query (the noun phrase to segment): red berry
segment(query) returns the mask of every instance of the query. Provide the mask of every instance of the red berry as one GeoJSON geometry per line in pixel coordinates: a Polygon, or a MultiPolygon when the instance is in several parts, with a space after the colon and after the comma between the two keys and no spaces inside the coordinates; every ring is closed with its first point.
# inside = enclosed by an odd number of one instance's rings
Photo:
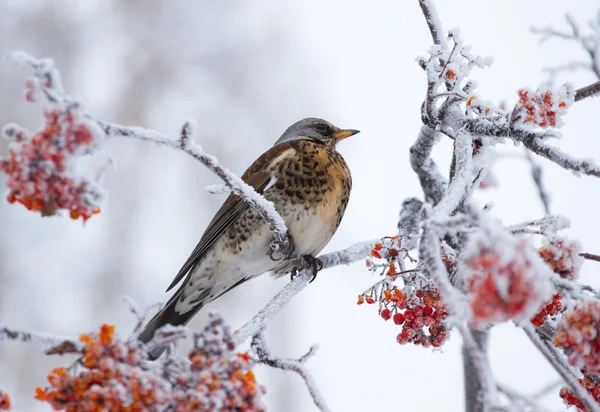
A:
{"type": "Polygon", "coordinates": [[[389,256],[394,258],[398,256],[399,254],[398,250],[394,248],[389,248],[388,251],[389,256]]]}
{"type": "Polygon", "coordinates": [[[391,318],[391,313],[389,309],[386,308],[382,310],[380,314],[383,319],[387,321],[388,320],[391,318]]]}
{"type": "Polygon", "coordinates": [[[396,313],[393,317],[393,322],[397,325],[401,325],[403,322],[404,324],[404,315],[401,313],[396,313]]]}

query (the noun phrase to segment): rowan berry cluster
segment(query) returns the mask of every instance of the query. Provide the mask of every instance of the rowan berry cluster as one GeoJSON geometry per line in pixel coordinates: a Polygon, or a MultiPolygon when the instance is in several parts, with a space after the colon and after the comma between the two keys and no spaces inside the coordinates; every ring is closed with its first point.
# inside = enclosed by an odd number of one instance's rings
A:
{"type": "Polygon", "coordinates": [[[0,387],[0,410],[10,410],[11,408],[11,400],[8,394],[0,387]]]}
{"type": "Polygon", "coordinates": [[[596,301],[588,301],[578,305],[572,312],[565,314],[558,325],[554,339],[555,344],[562,348],[568,359],[570,364],[579,368],[585,367],[591,373],[600,373],[600,339],[598,339],[598,332],[600,329],[600,302],[596,301]]]}
{"type": "Polygon", "coordinates": [[[492,243],[479,244],[477,238],[464,258],[465,272],[470,274],[467,280],[467,291],[470,300],[471,322],[476,328],[490,323],[506,321],[527,319],[537,311],[549,294],[548,284],[543,284],[548,279],[540,279],[540,266],[534,263],[533,259],[538,257],[530,253],[528,243],[523,240],[518,243],[506,241],[501,248],[494,248],[492,243]]]}
{"type": "Polygon", "coordinates": [[[562,125],[561,116],[566,113],[567,108],[574,102],[575,93],[571,84],[566,84],[557,89],[552,89],[548,87],[542,87],[535,91],[526,88],[518,90],[519,102],[516,111],[521,114],[520,122],[532,123],[542,128],[556,127],[562,125]]]}
{"type": "Polygon", "coordinates": [[[367,260],[367,266],[374,271],[380,271],[384,279],[376,284],[358,297],[358,304],[373,304],[378,301],[380,316],[386,321],[391,319],[396,325],[401,326],[401,331],[397,336],[397,342],[401,344],[411,343],[425,347],[439,347],[447,340],[449,332],[446,323],[448,313],[447,309],[442,302],[440,294],[430,281],[415,272],[399,273],[397,269],[399,256],[403,254],[402,258],[408,257],[407,251],[400,246],[398,237],[389,237],[376,244],[370,253],[373,258],[367,260]],[[399,289],[394,283],[399,280],[404,284],[399,289]]]}
{"type": "Polygon", "coordinates": [[[151,362],[147,360],[147,349],[135,339],[130,342],[121,341],[114,336],[114,327],[103,324],[98,334],[82,335],[80,339],[84,345],[80,367],[75,370],[60,368],[54,369],[48,376],[49,388],[36,388],[36,399],[49,403],[55,410],[76,411],[175,411],[179,412],[196,411],[239,411],[254,412],[265,411],[260,399],[264,392],[263,388],[255,381],[248,354],[235,354],[232,333],[219,316],[212,314],[204,331],[195,337],[193,347],[189,354],[189,361],[168,358],[161,362],[151,362]]]}
{"type": "MultiPolygon", "coordinates": [[[[54,215],[60,210],[67,210],[73,219],[81,218],[85,221],[94,214],[99,212],[100,204],[104,196],[101,189],[93,182],[75,175],[73,164],[74,158],[91,152],[95,143],[101,139],[103,133],[97,125],[85,120],[77,103],[54,104],[44,112],[45,125],[41,130],[32,135],[26,130],[15,124],[4,125],[3,136],[11,142],[8,149],[8,157],[0,160],[0,170],[7,175],[9,191],[7,198],[9,203],[20,203],[30,210],[39,212],[44,216],[54,215]]],[[[27,84],[27,101],[34,101],[36,87],[30,79],[27,84]]]]}
{"type": "MultiPolygon", "coordinates": [[[[583,261],[579,254],[581,248],[579,242],[557,237],[550,240],[546,240],[544,245],[539,250],[539,255],[552,270],[555,273],[564,279],[573,280],[577,278],[583,261]]],[[[531,320],[534,326],[539,327],[543,325],[548,317],[552,318],[557,316],[564,308],[563,302],[563,297],[560,293],[555,293],[552,298],[531,320]]]]}
{"type": "MultiPolygon", "coordinates": [[[[578,379],[579,382],[593,398],[596,402],[600,403],[600,385],[588,374],[584,373],[584,377],[578,379]]],[[[588,411],[583,402],[576,396],[566,387],[562,387],[559,393],[559,395],[567,406],[574,406],[580,410],[586,412],[588,411]]]]}

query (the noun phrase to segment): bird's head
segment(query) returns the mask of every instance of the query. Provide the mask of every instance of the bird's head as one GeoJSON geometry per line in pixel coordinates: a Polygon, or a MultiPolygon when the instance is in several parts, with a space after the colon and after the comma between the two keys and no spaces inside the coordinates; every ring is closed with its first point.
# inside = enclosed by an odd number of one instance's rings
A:
{"type": "Polygon", "coordinates": [[[295,123],[288,128],[277,141],[276,144],[303,139],[307,139],[317,141],[333,147],[335,147],[338,142],[359,132],[358,130],[350,129],[341,129],[322,119],[316,118],[306,118],[295,123]]]}

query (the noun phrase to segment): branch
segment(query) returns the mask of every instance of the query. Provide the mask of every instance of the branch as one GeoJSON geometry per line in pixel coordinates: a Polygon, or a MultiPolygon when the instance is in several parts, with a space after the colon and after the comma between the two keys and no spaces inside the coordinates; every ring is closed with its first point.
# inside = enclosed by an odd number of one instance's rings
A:
{"type": "Polygon", "coordinates": [[[525,150],[525,154],[526,158],[530,164],[532,177],[537,188],[539,197],[542,203],[546,216],[549,216],[551,214],[550,209],[550,203],[548,194],[543,184],[542,177],[542,170],[541,166],[537,165],[534,161],[529,151],[530,150],[525,150]]]}
{"type": "MultiPolygon", "coordinates": [[[[189,121],[185,123],[181,131],[179,138],[175,139],[155,130],[138,127],[131,127],[113,124],[98,120],[84,112],[83,117],[99,126],[107,136],[125,136],[166,146],[182,151],[199,161],[222,179],[232,192],[239,196],[258,212],[267,224],[274,237],[271,247],[274,251],[282,251],[284,255],[290,247],[290,242],[287,228],[284,221],[276,210],[272,202],[267,200],[239,177],[221,165],[216,158],[205,153],[199,145],[193,143],[194,123],[189,121]]],[[[14,52],[11,56],[15,61],[27,64],[32,67],[39,86],[49,102],[69,107],[79,104],[64,92],[60,76],[51,59],[37,59],[23,52],[14,52]]]]}
{"type": "Polygon", "coordinates": [[[314,380],[308,370],[304,365],[305,361],[315,353],[317,348],[316,346],[312,346],[308,353],[296,360],[279,358],[271,354],[262,331],[253,337],[251,347],[256,355],[258,363],[262,363],[274,368],[297,373],[304,381],[316,407],[322,412],[326,412],[330,411],[324,398],[320,392],[314,380]]]}
{"type": "MultiPolygon", "coordinates": [[[[236,331],[236,343],[239,344],[245,341],[249,338],[263,331],[267,325],[292,298],[305,288],[314,275],[312,268],[302,268],[291,282],[286,285],[264,308],[242,327],[236,331]]],[[[320,256],[317,258],[321,265],[320,270],[344,264],[349,264],[362,259],[368,256],[371,249],[378,240],[364,242],[358,243],[344,250],[330,253],[320,256]]]]}
{"type": "Polygon", "coordinates": [[[593,254],[589,253],[580,253],[579,255],[586,259],[600,262],[600,255],[593,254]]]}
{"type": "Polygon", "coordinates": [[[419,0],[419,3],[427,23],[433,40],[435,44],[445,48],[447,47],[445,37],[442,33],[443,33],[443,29],[433,2],[429,0],[419,0]]]}
{"type": "MultiPolygon", "coordinates": [[[[574,41],[580,44],[581,48],[587,53],[592,64],[587,68],[600,79],[600,67],[598,64],[598,44],[599,40],[596,32],[589,36],[582,36],[579,27],[572,17],[568,13],[565,17],[571,29],[571,33],[567,33],[559,31],[550,27],[541,29],[532,28],[533,33],[541,35],[540,42],[544,42],[552,38],[556,38],[569,41],[574,41]]],[[[599,23],[594,21],[591,25],[597,24],[599,23]]],[[[554,70],[560,70],[560,68],[554,70]]]]}
{"type": "Polygon", "coordinates": [[[435,205],[441,200],[444,195],[447,185],[447,181],[440,173],[434,161],[430,157],[433,147],[436,142],[436,131],[425,125],[420,129],[417,139],[410,149],[410,160],[412,168],[418,176],[425,196],[425,200],[435,205]]]}
{"type": "Polygon", "coordinates": [[[103,129],[107,136],[119,136],[130,137],[170,147],[176,150],[180,150],[199,161],[224,181],[228,188],[235,194],[239,196],[258,212],[267,224],[274,237],[271,247],[277,251],[286,251],[289,246],[289,240],[285,223],[271,202],[267,200],[239,177],[221,165],[216,158],[205,153],[200,146],[191,141],[193,131],[190,122],[185,122],[179,139],[174,139],[154,130],[137,127],[130,127],[102,122],[89,117],[103,129]]]}
{"type": "Polygon", "coordinates": [[[575,100],[576,102],[584,99],[590,97],[594,97],[599,94],[600,94],[600,81],[597,82],[592,84],[581,88],[576,90],[575,95],[575,100]]]}
{"type": "Polygon", "coordinates": [[[27,332],[19,331],[3,327],[0,327],[0,341],[5,340],[10,340],[28,343],[38,344],[44,346],[51,347],[44,352],[49,355],[58,354],[60,355],[70,353],[81,353],[82,347],[83,347],[77,338],[67,337],[45,333],[33,332],[27,332]]]}

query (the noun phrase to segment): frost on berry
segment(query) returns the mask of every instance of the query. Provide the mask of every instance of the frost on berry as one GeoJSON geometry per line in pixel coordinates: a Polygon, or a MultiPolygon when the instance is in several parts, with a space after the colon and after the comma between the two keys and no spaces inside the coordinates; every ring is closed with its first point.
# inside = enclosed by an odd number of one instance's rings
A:
{"type": "Polygon", "coordinates": [[[567,108],[574,102],[575,92],[573,85],[568,82],[557,89],[549,86],[542,86],[535,91],[526,88],[518,91],[519,98],[519,102],[515,110],[518,115],[515,119],[522,124],[532,124],[542,128],[559,127],[563,125],[562,117],[566,112],[567,108]]]}
{"type": "Polygon", "coordinates": [[[530,318],[536,314],[544,302],[551,297],[550,271],[525,240],[519,240],[501,231],[490,231],[484,230],[470,238],[463,254],[462,271],[465,276],[471,315],[471,323],[477,328],[491,323],[511,320],[518,321],[530,318]]]}
{"type": "Polygon", "coordinates": [[[577,279],[584,259],[579,255],[581,251],[581,246],[579,242],[560,237],[556,237],[549,240],[545,239],[543,245],[539,250],[540,257],[549,265],[553,272],[566,279],[571,280],[577,279]]]}
{"type": "MultiPolygon", "coordinates": [[[[583,378],[578,379],[579,382],[593,398],[596,402],[600,403],[600,386],[596,382],[589,374],[585,373],[583,378]]],[[[567,406],[574,406],[582,411],[587,411],[587,409],[582,401],[576,396],[566,387],[562,387],[560,390],[559,395],[567,406]]]]}
{"type": "Polygon", "coordinates": [[[560,293],[556,293],[549,302],[540,309],[531,319],[532,324],[537,327],[541,327],[546,321],[548,317],[553,318],[560,313],[563,309],[563,305],[562,301],[563,297],[560,293]]]}
{"type": "Polygon", "coordinates": [[[1,386],[0,387],[0,410],[10,410],[11,408],[11,400],[8,394],[3,390],[1,386]]]}
{"type": "Polygon", "coordinates": [[[408,258],[412,260],[405,249],[400,245],[400,238],[396,236],[383,238],[381,242],[374,245],[367,266],[371,272],[378,272],[384,278],[358,297],[358,304],[379,304],[379,316],[386,321],[392,320],[400,329],[396,339],[399,344],[411,343],[425,347],[440,347],[448,339],[449,331],[446,322],[448,311],[441,298],[440,294],[430,280],[415,272],[399,273],[399,259],[408,258]]]}
{"type": "Polygon", "coordinates": [[[231,331],[219,316],[211,314],[204,330],[194,337],[194,344],[188,356],[189,360],[167,357],[158,362],[147,361],[147,348],[136,340],[123,341],[114,336],[114,327],[102,324],[99,333],[82,335],[79,339],[84,343],[83,356],[80,366],[68,369],[56,368],[48,376],[49,387],[36,389],[35,399],[46,402],[56,410],[75,411],[117,410],[122,411],[240,411],[257,412],[266,410],[260,400],[265,391],[255,380],[248,354],[235,354],[235,347],[231,331]]]}
{"type": "Polygon", "coordinates": [[[3,136],[10,141],[7,158],[0,158],[0,171],[7,175],[8,194],[7,199],[9,203],[20,203],[30,210],[38,212],[45,216],[54,215],[60,210],[66,210],[73,219],[81,218],[85,221],[94,214],[99,212],[100,204],[104,196],[102,191],[94,182],[78,176],[74,173],[74,158],[91,152],[96,144],[104,135],[97,125],[84,119],[79,107],[76,103],[51,105],[44,113],[45,126],[40,130],[33,134],[14,124],[5,125],[2,131],[3,136]]]}
{"type": "Polygon", "coordinates": [[[562,348],[568,359],[570,364],[579,368],[586,367],[589,372],[596,374],[600,372],[600,302],[594,301],[589,301],[580,304],[570,313],[565,314],[559,323],[556,332],[554,340],[556,345],[562,348]]]}

